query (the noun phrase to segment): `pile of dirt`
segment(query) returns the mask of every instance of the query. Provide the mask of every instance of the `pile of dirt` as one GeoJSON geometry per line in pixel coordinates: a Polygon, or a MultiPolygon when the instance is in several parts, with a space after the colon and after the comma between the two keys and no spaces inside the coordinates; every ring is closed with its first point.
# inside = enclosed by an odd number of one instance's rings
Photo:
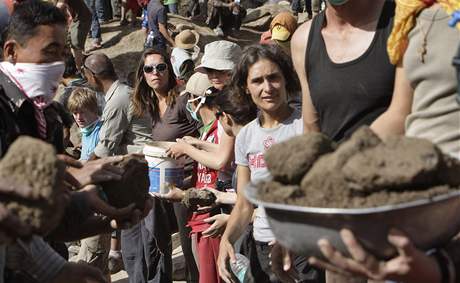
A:
{"type": "Polygon", "coordinates": [[[210,191],[204,189],[200,189],[192,188],[185,191],[184,199],[182,201],[183,204],[187,207],[193,210],[196,210],[196,208],[201,207],[211,206],[215,202],[216,198],[214,194],[210,191]]]}
{"type": "Polygon", "coordinates": [[[299,184],[303,177],[310,169],[316,160],[323,154],[331,152],[335,149],[335,144],[326,136],[320,133],[312,133],[310,134],[302,135],[274,145],[267,151],[264,157],[268,168],[275,179],[287,184],[299,184]]]}
{"type": "Polygon", "coordinates": [[[0,162],[0,179],[5,179],[12,183],[11,190],[0,192],[0,198],[3,205],[12,213],[18,216],[19,220],[33,229],[35,233],[42,234],[46,234],[51,219],[56,219],[62,216],[63,211],[56,209],[58,204],[58,197],[62,190],[65,168],[65,164],[56,157],[56,152],[52,146],[40,140],[24,136],[19,138],[12,144],[4,157],[0,162]]]}
{"type": "MultiPolygon", "coordinates": [[[[373,207],[401,203],[421,199],[428,199],[460,188],[460,162],[445,155],[433,144],[427,140],[397,136],[382,141],[367,127],[363,127],[354,134],[350,139],[339,146],[334,152],[323,154],[315,162],[298,183],[298,178],[286,179],[286,167],[282,168],[272,165],[268,167],[274,177],[274,181],[260,184],[258,192],[260,199],[271,202],[278,202],[313,207],[346,208],[352,208],[373,207]]],[[[282,156],[289,156],[291,163],[296,164],[309,163],[313,161],[299,150],[286,147],[277,148],[277,155],[280,163],[284,162],[282,156]]]]}
{"type": "Polygon", "coordinates": [[[148,163],[144,158],[137,156],[131,155],[126,157],[121,161],[114,164],[119,167],[125,169],[121,180],[117,181],[111,181],[102,183],[103,190],[107,196],[109,205],[119,208],[125,207],[135,202],[137,208],[143,210],[145,202],[148,197],[149,188],[150,184],[148,172],[148,163]]]}

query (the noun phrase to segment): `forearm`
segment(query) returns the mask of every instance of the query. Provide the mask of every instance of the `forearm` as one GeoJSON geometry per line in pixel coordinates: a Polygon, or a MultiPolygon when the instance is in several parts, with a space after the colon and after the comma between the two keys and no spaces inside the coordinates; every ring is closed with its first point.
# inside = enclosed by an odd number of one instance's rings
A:
{"type": "Polygon", "coordinates": [[[174,47],[175,44],[173,39],[171,37],[168,30],[167,29],[165,25],[160,24],[159,26],[159,30],[160,32],[163,36],[168,42],[170,45],[174,47]]]}
{"type": "Polygon", "coordinates": [[[381,138],[385,138],[392,135],[405,135],[405,122],[406,116],[398,113],[393,113],[386,111],[375,120],[370,126],[373,131],[381,138]]]}
{"type": "Polygon", "coordinates": [[[236,203],[237,199],[237,194],[234,192],[221,192],[221,196],[219,198],[220,203],[224,204],[228,204],[232,205],[236,203]]]}
{"type": "Polygon", "coordinates": [[[212,153],[216,153],[219,152],[219,144],[211,143],[212,142],[203,141],[199,140],[201,141],[196,144],[199,149],[212,153]]]}
{"type": "Polygon", "coordinates": [[[203,150],[198,149],[191,145],[187,145],[185,148],[185,154],[194,160],[209,168],[216,170],[221,170],[227,164],[228,160],[227,156],[224,154],[210,154],[210,152],[203,150]]]}
{"type": "Polygon", "coordinates": [[[240,236],[246,229],[247,225],[251,222],[253,213],[255,208],[242,196],[238,196],[237,202],[231,213],[227,223],[227,226],[222,238],[228,240],[231,244],[235,243],[240,236]]]}

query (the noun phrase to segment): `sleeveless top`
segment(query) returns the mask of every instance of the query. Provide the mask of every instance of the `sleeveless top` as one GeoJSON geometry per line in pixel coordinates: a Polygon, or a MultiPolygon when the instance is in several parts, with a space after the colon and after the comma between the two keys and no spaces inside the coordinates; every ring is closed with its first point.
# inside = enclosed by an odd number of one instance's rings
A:
{"type": "Polygon", "coordinates": [[[369,125],[381,114],[387,109],[391,101],[394,85],[395,67],[390,63],[386,49],[387,41],[392,29],[395,6],[394,1],[386,1],[383,7],[373,40],[368,48],[362,55],[355,59],[344,63],[333,63],[329,57],[321,31],[326,21],[325,12],[320,13],[312,22],[306,53],[306,69],[312,102],[318,114],[318,124],[321,131],[335,141],[341,141],[349,136],[358,128],[363,125],[369,125]]]}

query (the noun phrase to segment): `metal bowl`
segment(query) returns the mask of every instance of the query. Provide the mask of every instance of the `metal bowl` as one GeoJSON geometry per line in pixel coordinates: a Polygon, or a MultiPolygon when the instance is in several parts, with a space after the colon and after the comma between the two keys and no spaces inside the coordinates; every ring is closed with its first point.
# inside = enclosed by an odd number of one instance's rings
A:
{"type": "Polygon", "coordinates": [[[321,238],[327,238],[342,254],[349,255],[340,237],[339,232],[343,227],[351,230],[365,249],[381,259],[388,259],[396,255],[396,249],[387,242],[387,236],[390,228],[396,228],[407,234],[412,240],[416,247],[422,250],[427,250],[441,246],[447,242],[460,231],[460,191],[438,196],[431,199],[419,200],[402,204],[382,206],[373,208],[353,209],[317,208],[264,202],[258,199],[256,195],[257,186],[250,184],[246,189],[246,195],[249,201],[265,208],[269,223],[276,238],[282,245],[300,255],[323,257],[317,246],[317,241],[321,238]]]}

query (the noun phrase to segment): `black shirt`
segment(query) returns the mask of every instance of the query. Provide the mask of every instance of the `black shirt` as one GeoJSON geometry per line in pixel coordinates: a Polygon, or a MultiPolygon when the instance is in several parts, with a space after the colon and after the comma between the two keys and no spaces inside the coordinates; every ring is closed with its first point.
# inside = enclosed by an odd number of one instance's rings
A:
{"type": "MultiPolygon", "coordinates": [[[[16,138],[22,135],[26,135],[37,138],[40,138],[38,133],[34,107],[32,103],[3,72],[0,71],[0,158],[6,153],[6,151],[16,138]]],[[[44,110],[45,117],[47,125],[47,136],[46,141],[54,146],[58,153],[64,152],[63,131],[64,121],[61,116],[59,107],[56,101],[54,102],[44,110]]]]}
{"type": "Polygon", "coordinates": [[[356,59],[345,63],[335,63],[329,58],[321,31],[326,19],[324,11],[313,19],[309,36],[306,57],[306,69],[312,102],[318,114],[320,131],[336,141],[340,141],[348,137],[358,128],[363,125],[369,125],[381,114],[387,109],[391,101],[394,86],[395,66],[391,65],[386,49],[387,41],[392,29],[395,6],[394,1],[386,1],[382,11],[374,38],[366,52],[356,59]]]}

